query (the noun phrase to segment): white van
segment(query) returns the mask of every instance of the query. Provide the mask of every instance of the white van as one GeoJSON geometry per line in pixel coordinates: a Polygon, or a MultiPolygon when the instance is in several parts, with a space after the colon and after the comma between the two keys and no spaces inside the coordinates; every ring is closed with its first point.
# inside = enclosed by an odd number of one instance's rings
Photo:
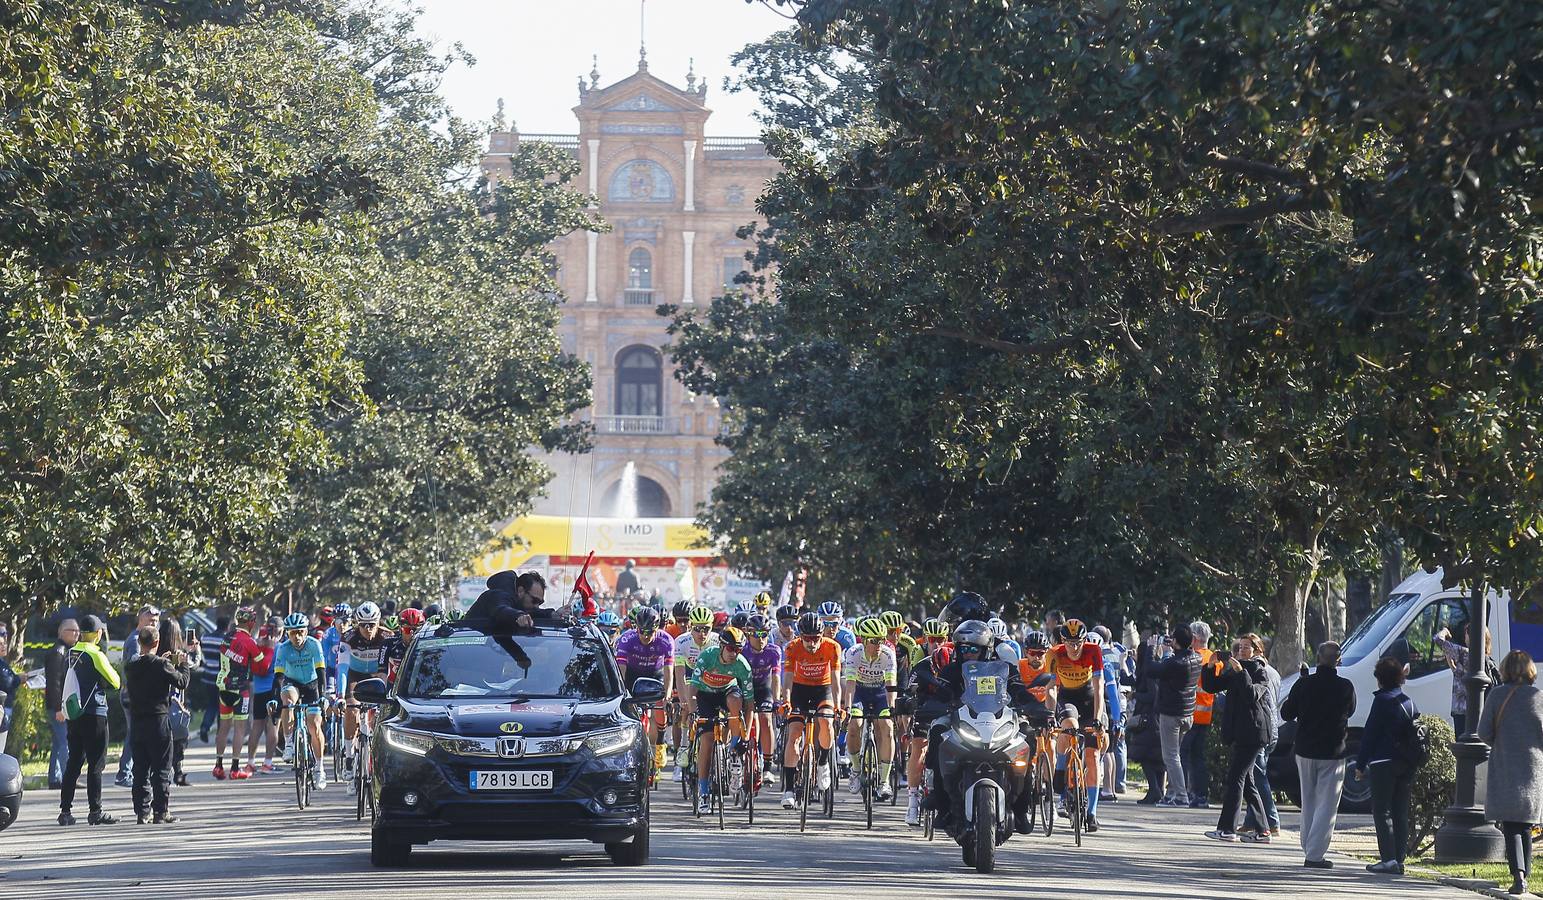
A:
{"type": "MultiPolygon", "coordinates": [[[[1446,629],[1452,641],[1462,641],[1469,615],[1470,593],[1462,586],[1444,589],[1440,569],[1433,573],[1419,571],[1402,582],[1373,614],[1356,627],[1343,643],[1339,674],[1352,682],[1356,690],[1356,710],[1350,722],[1349,752],[1352,756],[1358,747],[1360,731],[1370,710],[1376,685],[1373,670],[1379,659],[1390,655],[1409,664],[1409,674],[1404,689],[1422,712],[1450,720],[1454,674],[1434,636],[1446,629]]],[[[1543,654],[1543,611],[1535,598],[1522,604],[1513,604],[1509,592],[1488,592],[1487,626],[1492,637],[1493,658],[1497,662],[1513,649],[1524,649],[1536,658],[1543,654]]],[[[1271,761],[1272,786],[1295,797],[1296,774],[1288,740],[1292,723],[1288,723],[1271,761]]],[[[1346,779],[1343,808],[1352,811],[1369,808],[1369,782],[1346,779]]],[[[1283,702],[1299,674],[1283,673],[1281,696],[1283,702]]]]}

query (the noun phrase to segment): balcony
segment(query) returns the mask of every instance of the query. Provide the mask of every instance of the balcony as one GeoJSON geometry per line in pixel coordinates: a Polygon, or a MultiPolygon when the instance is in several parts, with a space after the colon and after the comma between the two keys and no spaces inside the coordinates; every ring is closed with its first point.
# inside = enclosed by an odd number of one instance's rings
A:
{"type": "Polygon", "coordinates": [[[629,307],[650,307],[656,305],[653,289],[644,288],[629,288],[623,291],[623,305],[629,307]]]}
{"type": "Polygon", "coordinates": [[[644,435],[669,435],[677,433],[674,420],[661,416],[613,415],[594,415],[593,422],[597,434],[644,435]]]}

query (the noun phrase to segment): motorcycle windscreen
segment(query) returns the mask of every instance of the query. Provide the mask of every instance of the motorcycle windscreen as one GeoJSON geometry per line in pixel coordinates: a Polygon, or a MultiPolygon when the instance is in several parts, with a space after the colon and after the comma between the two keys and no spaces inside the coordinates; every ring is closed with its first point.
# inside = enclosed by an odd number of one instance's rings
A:
{"type": "Polygon", "coordinates": [[[994,714],[1008,706],[1008,686],[1010,667],[1003,661],[965,662],[962,669],[964,685],[963,703],[977,713],[994,714]]]}

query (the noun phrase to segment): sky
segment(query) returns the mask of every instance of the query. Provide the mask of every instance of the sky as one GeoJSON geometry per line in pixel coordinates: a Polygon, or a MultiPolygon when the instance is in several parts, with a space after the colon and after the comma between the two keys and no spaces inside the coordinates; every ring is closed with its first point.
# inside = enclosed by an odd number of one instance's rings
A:
{"type": "Polygon", "coordinates": [[[747,0],[413,0],[421,10],[418,30],[446,47],[458,42],[478,60],[474,67],[456,66],[446,76],[441,89],[459,117],[481,121],[492,119],[498,98],[505,99],[505,115],[525,133],[575,133],[578,125],[571,111],[578,101],[577,78],[590,72],[596,53],[602,88],[637,71],[640,37],[640,4],[646,4],[646,45],[650,74],[683,88],[689,62],[694,57],[696,74],[707,79],[708,133],[715,136],[759,135],[761,129],[752,116],[757,102],[747,94],[729,94],[722,89],[723,78],[731,73],[729,57],[743,46],[789,26],[784,13],[747,0]]]}

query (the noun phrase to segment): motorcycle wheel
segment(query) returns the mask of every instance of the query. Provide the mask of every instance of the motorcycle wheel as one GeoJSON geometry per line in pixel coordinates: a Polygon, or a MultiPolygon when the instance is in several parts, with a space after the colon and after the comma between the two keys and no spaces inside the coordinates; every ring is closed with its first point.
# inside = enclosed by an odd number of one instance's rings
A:
{"type": "Polygon", "coordinates": [[[974,807],[975,825],[973,836],[974,855],[974,866],[980,874],[990,874],[994,868],[994,856],[996,832],[999,815],[998,804],[999,794],[988,785],[977,785],[974,807]]]}

